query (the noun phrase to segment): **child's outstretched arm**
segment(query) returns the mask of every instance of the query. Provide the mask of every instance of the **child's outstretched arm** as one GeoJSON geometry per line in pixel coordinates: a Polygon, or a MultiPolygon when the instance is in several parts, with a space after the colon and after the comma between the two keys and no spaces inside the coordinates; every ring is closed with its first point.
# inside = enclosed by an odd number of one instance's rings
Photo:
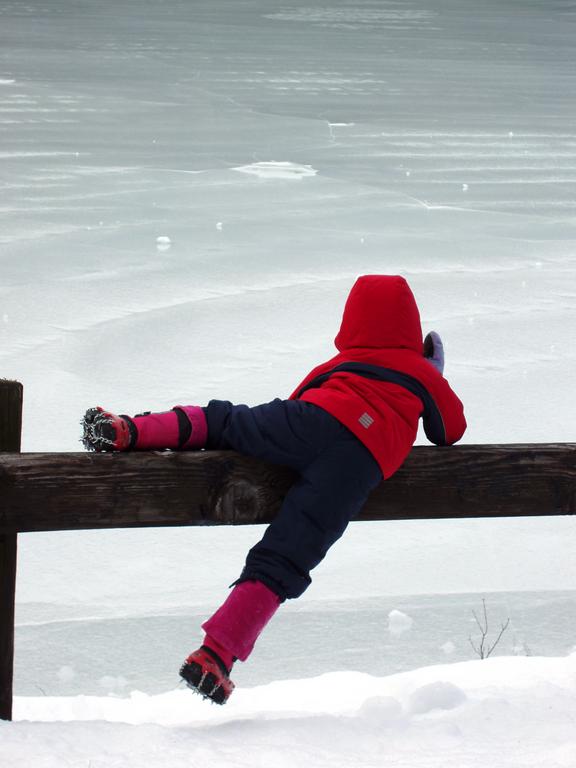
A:
{"type": "Polygon", "coordinates": [[[467,427],[462,403],[443,376],[445,359],[444,348],[440,335],[432,330],[424,339],[423,357],[441,376],[432,375],[427,383],[427,387],[433,398],[436,407],[433,419],[429,414],[425,414],[423,419],[425,432],[429,440],[438,445],[450,445],[458,441],[463,435],[467,427]]]}

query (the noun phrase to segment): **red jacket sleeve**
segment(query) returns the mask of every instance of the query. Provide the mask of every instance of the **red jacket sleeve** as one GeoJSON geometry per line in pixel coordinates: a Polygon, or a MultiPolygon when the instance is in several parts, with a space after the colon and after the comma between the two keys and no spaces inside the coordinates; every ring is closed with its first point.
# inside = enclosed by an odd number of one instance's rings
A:
{"type": "Polygon", "coordinates": [[[424,426],[427,437],[432,442],[439,445],[452,445],[462,438],[467,426],[462,402],[451,388],[447,380],[440,376],[429,389],[439,411],[443,424],[443,439],[438,439],[433,431],[427,429],[426,419],[424,417],[424,426]]]}

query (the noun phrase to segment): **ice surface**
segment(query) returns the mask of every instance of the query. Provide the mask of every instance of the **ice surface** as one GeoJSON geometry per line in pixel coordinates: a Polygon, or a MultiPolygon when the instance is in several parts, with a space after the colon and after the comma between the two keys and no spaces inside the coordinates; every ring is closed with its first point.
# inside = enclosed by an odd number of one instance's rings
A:
{"type": "MultiPolygon", "coordinates": [[[[128,412],[220,397],[253,403],[288,394],[309,368],[330,356],[345,295],[359,273],[402,273],[410,280],[421,307],[424,326],[442,332],[447,354],[447,375],[467,406],[468,442],[574,441],[576,162],[574,39],[576,16],[569,0],[398,0],[300,0],[272,6],[262,0],[233,2],[43,0],[19,3],[0,0],[0,375],[25,382],[23,450],[79,450],[79,415],[93,403],[128,412]]],[[[194,530],[21,535],[18,601],[19,643],[43,644],[43,660],[61,686],[87,685],[83,670],[97,649],[109,648],[91,684],[124,693],[123,672],[111,661],[128,658],[135,643],[159,660],[181,614],[212,608],[225,592],[259,530],[194,530]],[[141,622],[155,621],[150,642],[141,622]]],[[[318,571],[310,592],[293,612],[319,610],[330,599],[374,601],[355,643],[371,621],[385,630],[389,610],[415,607],[381,602],[393,595],[576,590],[573,519],[454,521],[354,525],[318,571]]],[[[547,710],[545,701],[514,706],[481,710],[499,731],[463,728],[472,750],[453,764],[474,766],[474,745],[493,744],[492,766],[513,715],[526,715],[528,742],[535,745],[536,729],[528,730],[547,710]]],[[[573,745],[546,742],[533,748],[547,765],[573,765],[573,745]]],[[[570,639],[552,623],[542,653],[557,653],[570,639]]],[[[558,734],[572,716],[564,698],[552,696],[558,734]]],[[[330,744],[322,742],[310,764],[338,764],[330,744]]],[[[453,618],[442,637],[434,637],[434,653],[456,637],[453,618]]],[[[387,698],[369,710],[393,721],[395,708],[387,698]]],[[[265,757],[266,723],[256,721],[254,738],[265,757]]],[[[269,736],[296,744],[291,723],[269,736]]],[[[335,648],[326,662],[339,669],[347,649],[335,648]]],[[[562,613],[549,595],[543,618],[562,613]]],[[[165,661],[175,670],[188,646],[165,661]]],[[[540,598],[533,597],[530,620],[535,627],[540,598]]],[[[265,653],[281,657],[281,636],[265,653]]],[[[452,723],[435,741],[455,738],[452,723]]],[[[46,731],[46,740],[62,740],[62,731],[46,731]]],[[[146,740],[134,760],[150,756],[146,740]]],[[[330,623],[319,622],[323,637],[331,636],[330,623]]],[[[301,732],[308,744],[311,727],[305,719],[301,732]]],[[[421,639],[416,625],[402,638],[421,639]]],[[[190,641],[196,642],[197,626],[189,622],[190,641]]],[[[260,700],[279,700],[283,688],[260,700]]],[[[365,735],[363,719],[350,722],[365,735]]],[[[348,766],[361,761],[345,751],[348,766]]]]}
{"type": "Polygon", "coordinates": [[[48,4],[1,4],[0,104],[2,291],[1,372],[26,384],[24,450],[77,449],[77,417],[61,420],[56,413],[78,414],[93,401],[128,410],[220,396],[253,402],[288,393],[309,367],[330,354],[343,300],[355,275],[362,272],[402,272],[412,281],[426,325],[441,328],[447,342],[448,374],[468,406],[468,442],[573,440],[571,375],[574,369],[574,252],[576,168],[572,61],[574,16],[569,3],[437,0],[432,3],[298,3],[270,10],[268,3],[230,4],[190,2],[98,4],[57,0],[48,4]],[[172,248],[159,251],[157,237],[170,237],[172,248]]]}
{"type": "MultiPolygon", "coordinates": [[[[247,663],[235,666],[234,677],[238,687],[261,685],[298,675],[305,678],[336,670],[351,670],[385,676],[427,665],[452,662],[478,658],[470,643],[471,637],[478,646],[479,632],[472,615],[482,610],[481,596],[474,594],[387,596],[334,600],[329,595],[320,600],[303,599],[285,605],[272,622],[247,663]],[[413,617],[413,630],[397,634],[389,632],[388,614],[394,610],[413,617]]],[[[18,694],[56,696],[113,694],[124,695],[135,689],[153,695],[172,689],[178,681],[177,668],[191,644],[197,642],[199,625],[219,605],[187,606],[185,596],[180,605],[125,606],[112,595],[98,604],[91,596],[74,604],[20,603],[17,624],[16,684],[18,694]]],[[[485,594],[489,621],[489,641],[493,643],[503,622],[511,622],[493,654],[500,656],[563,656],[575,648],[574,620],[576,592],[501,592],[485,594]]],[[[315,584],[325,581],[319,576],[315,584]]]]}

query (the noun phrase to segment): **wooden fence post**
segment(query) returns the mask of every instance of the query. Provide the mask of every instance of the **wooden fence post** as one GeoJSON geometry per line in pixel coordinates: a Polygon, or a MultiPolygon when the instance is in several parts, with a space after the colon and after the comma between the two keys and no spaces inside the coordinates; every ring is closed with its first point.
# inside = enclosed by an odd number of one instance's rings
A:
{"type": "MultiPolygon", "coordinates": [[[[12,720],[12,713],[14,654],[14,633],[17,545],[17,534],[0,534],[0,719],[12,720]]],[[[19,452],[21,445],[21,434],[23,387],[19,382],[0,379],[0,452],[19,452]]]]}

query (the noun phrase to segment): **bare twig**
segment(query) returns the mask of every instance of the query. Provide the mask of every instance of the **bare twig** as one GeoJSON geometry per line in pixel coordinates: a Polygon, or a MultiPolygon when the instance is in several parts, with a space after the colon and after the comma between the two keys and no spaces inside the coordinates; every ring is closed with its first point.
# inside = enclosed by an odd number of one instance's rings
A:
{"type": "Polygon", "coordinates": [[[489,649],[486,655],[487,659],[498,644],[501,638],[508,627],[510,623],[510,618],[508,618],[505,623],[502,624],[500,632],[492,645],[489,649]]]}
{"type": "Polygon", "coordinates": [[[470,634],[469,641],[475,653],[482,659],[488,658],[497,646],[510,623],[510,617],[501,626],[500,632],[494,642],[490,646],[487,639],[489,628],[488,618],[485,599],[483,599],[483,612],[482,619],[479,618],[475,610],[472,611],[476,624],[480,632],[480,643],[476,645],[470,634]]]}

